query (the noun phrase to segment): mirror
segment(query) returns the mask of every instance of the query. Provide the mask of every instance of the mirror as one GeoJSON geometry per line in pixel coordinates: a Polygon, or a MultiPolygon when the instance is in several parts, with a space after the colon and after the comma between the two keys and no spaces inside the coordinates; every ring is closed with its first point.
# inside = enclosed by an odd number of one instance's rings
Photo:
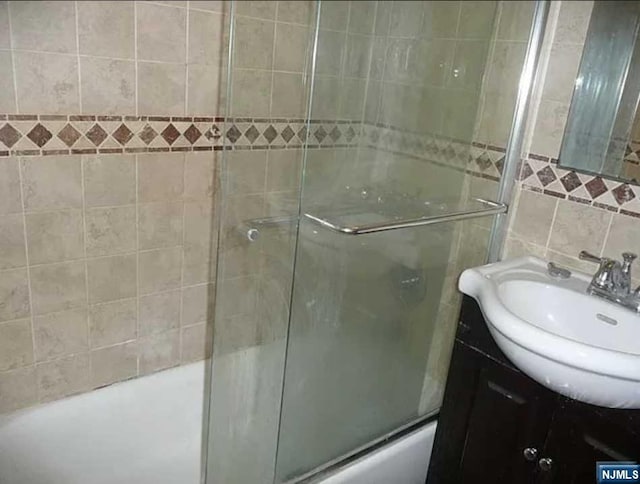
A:
{"type": "Polygon", "coordinates": [[[573,94],[559,158],[559,165],[566,168],[640,184],[640,111],[638,107],[640,99],[640,2],[635,1],[594,2],[588,31],[573,94]]]}

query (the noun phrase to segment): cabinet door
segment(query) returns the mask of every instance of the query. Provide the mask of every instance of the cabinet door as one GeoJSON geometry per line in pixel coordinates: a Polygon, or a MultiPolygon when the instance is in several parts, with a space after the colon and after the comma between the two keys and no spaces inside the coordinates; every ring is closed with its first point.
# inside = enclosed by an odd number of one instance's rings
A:
{"type": "Polygon", "coordinates": [[[633,461],[640,462],[640,435],[638,435],[637,423],[633,421],[638,412],[630,411],[601,409],[576,402],[567,401],[562,404],[555,414],[542,457],[552,458],[553,464],[548,472],[539,471],[539,484],[580,484],[595,482],[596,461],[633,461]]]}
{"type": "Polygon", "coordinates": [[[554,397],[543,388],[523,375],[487,359],[488,363],[480,371],[461,464],[461,483],[502,482],[516,484],[533,482],[535,472],[536,460],[529,461],[523,456],[526,448],[541,450],[551,418],[554,397]]]}
{"type": "Polygon", "coordinates": [[[439,420],[432,461],[427,482],[431,484],[475,484],[489,482],[516,484],[532,483],[536,474],[536,461],[527,461],[522,454],[527,447],[542,449],[551,418],[555,398],[553,394],[527,377],[458,342],[454,350],[442,411],[439,420]]]}

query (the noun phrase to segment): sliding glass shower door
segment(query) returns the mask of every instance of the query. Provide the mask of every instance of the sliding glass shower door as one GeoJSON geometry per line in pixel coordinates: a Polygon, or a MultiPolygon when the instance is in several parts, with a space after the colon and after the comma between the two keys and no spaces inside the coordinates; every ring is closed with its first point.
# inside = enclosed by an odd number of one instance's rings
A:
{"type": "Polygon", "coordinates": [[[316,2],[280,2],[263,20],[243,16],[242,1],[234,6],[226,136],[235,138],[223,161],[223,181],[208,441],[207,483],[264,483],[296,481],[404,427],[436,413],[440,405],[459,308],[455,284],[461,268],[484,262],[492,216],[503,208],[484,201],[496,198],[497,177],[474,177],[469,168],[481,90],[496,16],[496,2],[385,1],[324,1],[316,2]],[[271,64],[248,49],[254,36],[273,28],[271,64]],[[253,103],[235,94],[233,87],[254,86],[253,103]],[[287,52],[282,43],[294,38],[298,50],[287,52]],[[488,217],[465,219],[470,212],[488,217]]]}

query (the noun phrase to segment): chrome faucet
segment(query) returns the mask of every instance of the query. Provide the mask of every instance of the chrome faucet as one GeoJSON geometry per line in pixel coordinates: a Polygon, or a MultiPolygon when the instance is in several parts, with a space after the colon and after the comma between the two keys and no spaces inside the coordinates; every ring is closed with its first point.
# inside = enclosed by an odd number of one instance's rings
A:
{"type": "Polygon", "coordinates": [[[622,254],[623,260],[622,262],[609,258],[596,256],[585,251],[579,252],[579,259],[599,264],[598,269],[594,275],[588,288],[586,293],[603,298],[637,312],[640,312],[640,286],[633,291],[631,289],[631,268],[633,261],[637,258],[636,254],[626,252],[622,254]]]}

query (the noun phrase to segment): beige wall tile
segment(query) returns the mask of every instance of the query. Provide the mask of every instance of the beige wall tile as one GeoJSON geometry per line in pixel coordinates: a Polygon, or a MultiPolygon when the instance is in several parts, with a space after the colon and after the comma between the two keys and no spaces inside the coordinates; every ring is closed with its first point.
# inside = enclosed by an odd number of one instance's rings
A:
{"type": "Polygon", "coordinates": [[[100,155],[83,157],[84,169],[85,202],[87,207],[121,205],[134,204],[136,199],[135,155],[100,155]]]}
{"type": "Polygon", "coordinates": [[[137,303],[135,299],[130,299],[100,304],[91,306],[89,310],[89,322],[91,347],[94,348],[116,344],[135,339],[137,335],[137,303]]]}
{"type": "Polygon", "coordinates": [[[183,202],[159,202],[155,203],[140,204],[139,209],[139,249],[149,249],[179,245],[182,241],[183,213],[183,202]]]}
{"type": "Polygon", "coordinates": [[[0,4],[0,48],[5,49],[9,49],[11,46],[10,32],[9,25],[9,21],[8,2],[3,0],[0,4]]]}
{"type": "Polygon", "coordinates": [[[12,62],[12,54],[8,51],[0,51],[0,70],[4,73],[0,78],[0,109],[4,113],[15,113],[17,109],[16,104],[16,100],[14,86],[14,74],[12,62]]]}
{"type": "Polygon", "coordinates": [[[75,4],[71,2],[43,1],[19,1],[21,2],[10,2],[11,29],[13,40],[13,48],[27,50],[57,52],[62,53],[76,53],[76,29],[75,4]]]}
{"type": "Polygon", "coordinates": [[[545,100],[543,99],[540,103],[531,146],[531,152],[542,155],[557,158],[559,153],[569,108],[568,104],[545,100]]]}
{"type": "Polygon", "coordinates": [[[199,246],[204,248],[208,248],[216,241],[217,227],[217,220],[214,214],[214,207],[211,199],[193,202],[186,202],[185,207],[184,234],[184,244],[188,246],[199,246]]]}
{"type": "Polygon", "coordinates": [[[577,75],[583,48],[581,45],[569,44],[554,44],[551,49],[549,62],[543,88],[542,95],[544,99],[563,103],[570,104],[577,75]]]}
{"type": "Polygon", "coordinates": [[[221,78],[226,75],[217,65],[208,65],[192,64],[188,66],[188,88],[187,111],[188,115],[195,115],[210,116],[223,114],[226,107],[226,93],[224,87],[221,87],[225,80],[221,78]]]}
{"type": "Polygon", "coordinates": [[[188,285],[199,284],[214,280],[216,276],[216,263],[215,258],[211,253],[215,254],[215,250],[208,247],[203,247],[199,245],[185,245],[184,249],[183,274],[183,284],[188,285]]]}
{"type": "Polygon", "coordinates": [[[135,342],[132,342],[92,351],[90,354],[91,366],[91,387],[100,387],[137,376],[137,350],[135,342]]]}
{"type": "Polygon", "coordinates": [[[136,251],[136,210],[134,206],[126,207],[102,208],[86,210],[86,251],[88,256],[96,256],[111,255],[126,252],[136,251]]]}
{"type": "Polygon", "coordinates": [[[24,189],[24,203],[26,210],[51,210],[65,208],[80,208],[82,204],[82,191],[80,158],[76,156],[49,156],[43,157],[25,158],[21,159],[24,189]]]}
{"type": "Polygon", "coordinates": [[[280,150],[276,151],[270,151],[268,155],[266,191],[283,191],[298,190],[300,184],[300,180],[302,161],[302,150],[280,150]]]}
{"type": "Polygon", "coordinates": [[[321,10],[320,27],[324,29],[327,29],[343,31],[347,29],[347,23],[349,16],[349,2],[335,1],[324,3],[321,10]]]}
{"type": "Polygon", "coordinates": [[[501,2],[500,6],[501,10],[497,37],[501,40],[509,40],[526,42],[528,38],[531,23],[535,6],[535,2],[531,1],[522,1],[520,2],[501,2]]]}
{"type": "Polygon", "coordinates": [[[260,20],[253,18],[241,17],[237,17],[235,29],[235,41],[234,52],[235,58],[234,63],[236,68],[267,69],[271,69],[273,60],[274,29],[275,23],[271,21],[260,20]]]}
{"type": "Polygon", "coordinates": [[[34,314],[43,314],[56,311],[61,311],[85,305],[87,300],[86,288],[85,265],[83,261],[70,262],[32,267],[30,271],[32,300],[34,314]]]}
{"type": "Polygon", "coordinates": [[[339,117],[345,119],[361,119],[363,114],[366,89],[366,81],[362,79],[344,79],[343,82],[340,102],[339,117]]]}
{"type": "Polygon", "coordinates": [[[185,159],[185,169],[184,196],[186,200],[198,200],[211,198],[215,192],[215,155],[211,153],[187,153],[185,159]]]}
{"type": "Polygon", "coordinates": [[[233,279],[218,281],[217,285],[216,318],[221,317],[221,318],[243,314],[254,314],[257,297],[258,278],[254,276],[238,277],[233,279]]]}
{"type": "Polygon", "coordinates": [[[457,34],[459,38],[489,39],[492,34],[492,30],[496,8],[498,2],[492,1],[462,1],[461,6],[460,15],[457,34]]]}
{"type": "Polygon", "coordinates": [[[205,324],[198,324],[192,326],[186,327],[182,329],[182,347],[181,349],[182,359],[183,363],[197,361],[210,357],[213,348],[212,341],[213,332],[211,327],[205,324]]]}
{"type": "Polygon", "coordinates": [[[565,1],[561,2],[556,33],[554,38],[555,42],[566,43],[583,43],[587,32],[594,1],[565,1]]]}
{"type": "Polygon", "coordinates": [[[147,154],[138,156],[138,200],[141,202],[153,202],[160,201],[177,200],[181,199],[183,194],[184,168],[184,163],[185,155],[181,153],[174,153],[170,154],[147,154]]]}
{"type": "MultiPolygon", "coordinates": [[[[374,21],[376,12],[376,6],[374,1],[358,1],[356,2],[350,2],[350,6],[348,30],[350,32],[365,34],[373,34],[374,21]]],[[[412,2],[403,2],[408,5],[412,2]]],[[[398,9],[399,12],[405,9],[398,9]]],[[[407,32],[402,32],[406,34],[411,35],[407,32]]]]}
{"type": "MultiPolygon", "coordinates": [[[[399,1],[397,2],[394,1],[391,13],[389,34],[392,36],[407,37],[415,37],[420,33],[424,10],[426,2],[399,1]]],[[[373,11],[373,7],[369,7],[369,10],[373,11]]],[[[362,33],[367,33],[370,31],[362,31],[362,33]]]]}
{"type": "Polygon", "coordinates": [[[118,114],[135,112],[135,95],[136,91],[135,68],[135,63],[131,61],[117,60],[87,57],[82,57],[80,65],[81,75],[82,109],[84,113],[118,114]]]}
{"type": "Polygon", "coordinates": [[[227,52],[228,32],[224,24],[225,17],[220,13],[197,11],[191,11],[189,14],[189,45],[188,62],[198,64],[207,64],[219,66],[225,57],[227,52]]]}
{"type": "Polygon", "coordinates": [[[632,252],[636,253],[640,251],[640,220],[620,214],[614,214],[613,218],[605,244],[603,254],[605,256],[621,260],[621,252],[632,252]]]}
{"type": "Polygon", "coordinates": [[[14,158],[6,158],[0,160],[0,214],[22,212],[22,207],[19,168],[18,159],[14,158]]]}
{"type": "Polygon", "coordinates": [[[226,163],[227,171],[226,175],[227,181],[227,194],[234,195],[260,193],[264,192],[265,184],[267,154],[267,150],[257,150],[255,151],[234,151],[226,155],[228,162],[226,163]]]}
{"type": "Polygon", "coordinates": [[[4,371],[33,364],[34,358],[31,327],[31,323],[29,319],[23,319],[21,320],[13,321],[0,324],[0,371],[4,371]]]}
{"type": "MultiPolygon", "coordinates": [[[[274,70],[294,72],[304,72],[306,64],[309,41],[309,28],[290,24],[276,23],[275,46],[274,70]]],[[[303,4],[306,2],[299,2],[303,4]]]]}
{"type": "Polygon", "coordinates": [[[556,208],[557,201],[555,198],[526,190],[521,190],[518,202],[517,210],[511,230],[516,236],[529,242],[540,245],[546,246],[556,208]]]}
{"type": "Polygon", "coordinates": [[[488,48],[488,43],[481,41],[457,41],[456,44],[453,64],[453,68],[458,69],[459,74],[450,78],[448,85],[456,88],[471,89],[479,89],[482,82],[482,78],[484,74],[486,53],[488,48]]]}
{"type": "Polygon", "coordinates": [[[302,74],[294,74],[275,72],[273,78],[273,85],[272,98],[271,115],[275,117],[292,117],[299,118],[304,117],[307,105],[306,106],[305,86],[302,74]]]}
{"type": "Polygon", "coordinates": [[[294,1],[279,0],[277,8],[277,20],[281,21],[308,25],[313,22],[315,11],[315,7],[314,2],[307,0],[292,0],[294,1]]]}
{"type": "Polygon", "coordinates": [[[185,65],[139,62],[137,84],[138,88],[138,113],[142,115],[154,114],[171,115],[185,115],[185,65]]]}
{"type": "Polygon", "coordinates": [[[202,284],[197,286],[185,287],[182,291],[182,326],[187,326],[212,320],[213,316],[213,303],[215,287],[211,284],[202,284]]]}
{"type": "Polygon", "coordinates": [[[186,24],[186,9],[170,8],[150,3],[138,3],[136,12],[137,26],[138,58],[142,60],[149,60],[169,62],[185,62],[186,24]]]}
{"type": "Polygon", "coordinates": [[[54,361],[39,364],[36,368],[40,401],[48,401],[57,399],[82,392],[89,389],[89,385],[90,367],[88,354],[81,354],[54,361]]]}
{"type": "Polygon", "coordinates": [[[78,64],[76,56],[55,54],[14,51],[15,74],[17,89],[18,107],[20,113],[59,114],[75,113],[79,112],[80,106],[78,83],[78,64]]]}
{"type": "Polygon", "coordinates": [[[37,399],[37,388],[35,370],[33,367],[29,367],[8,372],[0,373],[0,413],[10,412],[10,411],[28,406],[36,403],[37,399]]]}
{"type": "Polygon", "coordinates": [[[267,71],[235,69],[233,73],[233,83],[231,109],[231,114],[235,116],[245,116],[268,117],[270,112],[271,88],[271,84],[272,74],[267,71]]]}
{"type": "Polygon", "coordinates": [[[27,244],[30,264],[39,264],[56,262],[84,258],[83,221],[82,213],[79,209],[53,212],[31,213],[26,215],[27,244]]]}
{"type": "Polygon", "coordinates": [[[276,2],[266,2],[258,0],[246,0],[248,1],[238,2],[236,6],[236,15],[243,15],[265,19],[274,19],[276,12],[276,2]]]}
{"type": "Polygon", "coordinates": [[[79,50],[81,54],[133,59],[135,55],[134,18],[134,2],[97,1],[77,1],[78,19],[79,50]]]}
{"type": "Polygon", "coordinates": [[[147,336],[160,333],[174,329],[179,328],[180,310],[180,290],[140,297],[138,318],[139,322],[139,336],[147,336]]]}
{"type": "Polygon", "coordinates": [[[612,216],[610,212],[573,202],[563,200],[559,201],[549,243],[547,248],[569,255],[574,256],[582,250],[586,250],[592,253],[599,254],[602,249],[607,229],[612,216]]]}
{"type": "Polygon", "coordinates": [[[136,296],[136,283],[137,279],[136,270],[136,254],[131,255],[113,256],[87,260],[89,303],[98,303],[128,298],[136,296]]]}
{"type": "Polygon", "coordinates": [[[30,314],[29,293],[27,274],[26,269],[14,269],[0,272],[0,321],[12,320],[26,317],[30,314]]]}
{"type": "Polygon", "coordinates": [[[146,294],[169,290],[179,287],[181,282],[182,254],[182,247],[172,247],[174,248],[145,251],[139,253],[139,279],[138,286],[140,294],[146,294]]]}
{"type": "Polygon", "coordinates": [[[523,64],[526,51],[526,44],[513,42],[496,42],[493,49],[488,68],[489,70],[488,79],[485,83],[485,91],[497,94],[516,93],[518,85],[513,80],[519,77],[523,64]]]}
{"type": "Polygon", "coordinates": [[[338,34],[332,31],[320,30],[318,37],[318,48],[316,64],[316,73],[319,75],[339,75],[341,70],[343,57],[346,50],[346,36],[338,34]]]}
{"type": "Polygon", "coordinates": [[[140,374],[146,374],[178,365],[180,361],[180,331],[176,330],[155,335],[141,339],[138,344],[139,354],[140,374]]]}
{"type": "Polygon", "coordinates": [[[189,3],[189,9],[195,9],[211,11],[229,13],[229,4],[228,0],[191,0],[189,3]]]}
{"type": "Polygon", "coordinates": [[[38,362],[82,352],[88,350],[88,335],[87,312],[86,308],[82,308],[54,313],[43,316],[34,317],[34,331],[35,357],[38,362]]]}
{"type": "Polygon", "coordinates": [[[0,270],[25,266],[26,262],[24,231],[23,216],[19,214],[12,214],[8,215],[0,216],[0,270]]]}

